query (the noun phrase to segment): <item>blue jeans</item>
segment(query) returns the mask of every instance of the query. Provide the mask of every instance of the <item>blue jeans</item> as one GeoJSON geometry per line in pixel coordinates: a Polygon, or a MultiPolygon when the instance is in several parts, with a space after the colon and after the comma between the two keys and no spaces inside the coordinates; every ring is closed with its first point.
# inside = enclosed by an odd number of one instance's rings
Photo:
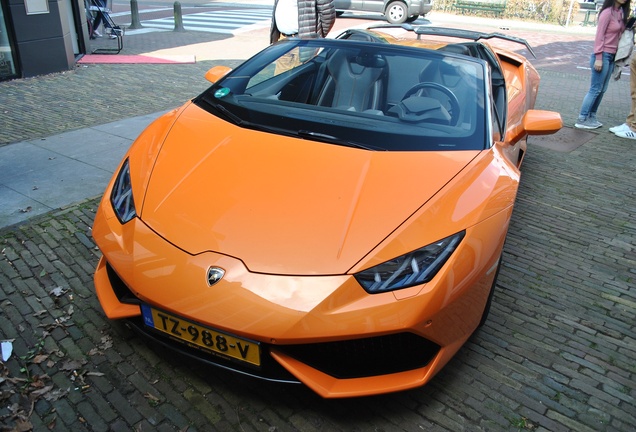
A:
{"type": "Polygon", "coordinates": [[[596,118],[596,113],[604,95],[608,87],[614,66],[614,61],[615,55],[610,53],[602,52],[602,70],[598,73],[594,68],[596,57],[593,53],[590,58],[591,76],[591,83],[589,91],[584,98],[579,116],[579,122],[589,118],[596,118]]]}

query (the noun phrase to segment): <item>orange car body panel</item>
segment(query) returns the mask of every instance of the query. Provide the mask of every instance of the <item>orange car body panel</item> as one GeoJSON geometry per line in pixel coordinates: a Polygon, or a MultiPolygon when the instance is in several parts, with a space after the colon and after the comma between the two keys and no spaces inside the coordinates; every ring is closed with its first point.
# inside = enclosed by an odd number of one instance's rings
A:
{"type": "Polygon", "coordinates": [[[164,145],[154,167],[153,178],[143,203],[142,218],[155,232],[166,238],[180,238],[180,247],[194,255],[209,250],[220,250],[229,255],[240,257],[252,272],[304,275],[347,272],[359,260],[446,184],[476,156],[476,151],[438,152],[362,152],[357,149],[247,130],[217,119],[193,104],[185,109],[164,145]],[[201,212],[185,215],[179,211],[194,201],[200,206],[201,212]],[[208,136],[224,136],[223,140],[211,146],[208,136]],[[249,224],[237,224],[237,218],[251,217],[249,224]],[[188,142],[188,151],[183,151],[183,142],[188,142]]]}

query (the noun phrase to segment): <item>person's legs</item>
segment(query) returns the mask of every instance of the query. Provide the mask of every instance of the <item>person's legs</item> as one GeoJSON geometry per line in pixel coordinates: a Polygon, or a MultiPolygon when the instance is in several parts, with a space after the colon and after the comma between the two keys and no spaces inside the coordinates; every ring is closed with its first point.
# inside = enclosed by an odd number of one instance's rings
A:
{"type": "Polygon", "coordinates": [[[98,31],[98,28],[102,22],[105,22],[103,15],[101,11],[96,12],[96,17],[93,23],[92,30],[93,33],[89,36],[93,39],[97,36],[101,36],[98,31]]]}
{"type": "Polygon", "coordinates": [[[590,110],[602,88],[601,76],[601,72],[597,72],[594,68],[595,57],[593,53],[590,58],[591,74],[590,87],[587,94],[584,97],[579,116],[579,121],[584,121],[589,116],[590,110]]]}
{"type": "Polygon", "coordinates": [[[636,131],[636,55],[632,55],[630,66],[630,83],[631,105],[631,110],[629,114],[626,119],[625,123],[629,126],[632,131],[636,131]]]}
{"type": "Polygon", "coordinates": [[[607,53],[603,53],[602,57],[603,61],[599,79],[601,83],[601,89],[590,108],[588,117],[596,121],[596,114],[604,95],[607,90],[614,67],[614,55],[607,53]]]}
{"type": "Polygon", "coordinates": [[[610,129],[616,136],[633,140],[636,140],[636,55],[633,55],[630,63],[630,84],[631,106],[631,110],[624,124],[610,129]]]}
{"type": "Polygon", "coordinates": [[[595,129],[603,125],[596,120],[596,111],[602,99],[602,94],[607,88],[611,74],[610,70],[610,63],[614,56],[603,54],[603,65],[600,73],[594,69],[595,57],[594,53],[590,57],[590,61],[591,77],[590,88],[588,92],[584,97],[579,116],[574,126],[578,128],[595,129]]]}
{"type": "Polygon", "coordinates": [[[611,128],[610,127],[609,131],[616,134],[627,132],[636,132],[636,55],[632,55],[630,65],[630,86],[631,104],[631,108],[630,112],[626,118],[625,123],[611,128]]]}

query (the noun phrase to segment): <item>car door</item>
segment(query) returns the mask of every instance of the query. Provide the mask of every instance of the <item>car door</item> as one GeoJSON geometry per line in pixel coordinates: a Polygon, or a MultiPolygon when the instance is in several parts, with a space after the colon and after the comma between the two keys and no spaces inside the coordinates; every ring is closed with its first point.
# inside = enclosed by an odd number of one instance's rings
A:
{"type": "Polygon", "coordinates": [[[363,4],[363,0],[334,0],[334,5],[336,10],[355,10],[364,11],[363,4]]]}
{"type": "Polygon", "coordinates": [[[363,3],[363,9],[364,11],[373,12],[379,12],[383,13],[385,8],[385,1],[383,0],[364,0],[363,3]]]}

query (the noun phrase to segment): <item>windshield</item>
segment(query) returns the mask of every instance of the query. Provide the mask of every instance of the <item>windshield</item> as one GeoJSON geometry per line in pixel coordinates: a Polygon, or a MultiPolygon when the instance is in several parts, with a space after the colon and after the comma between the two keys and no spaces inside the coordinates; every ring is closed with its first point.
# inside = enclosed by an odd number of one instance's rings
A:
{"type": "Polygon", "coordinates": [[[264,50],[227,75],[194,101],[211,113],[243,127],[341,145],[349,145],[371,150],[400,151],[479,150],[486,148],[486,115],[488,111],[484,77],[486,65],[482,60],[443,52],[378,43],[323,39],[311,40],[288,39],[264,50]]]}

